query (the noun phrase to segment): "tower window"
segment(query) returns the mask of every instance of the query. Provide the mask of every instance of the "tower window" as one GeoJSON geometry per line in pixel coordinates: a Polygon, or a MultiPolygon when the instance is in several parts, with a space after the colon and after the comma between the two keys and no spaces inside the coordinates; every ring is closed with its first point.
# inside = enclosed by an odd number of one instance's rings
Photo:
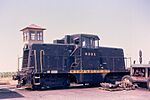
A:
{"type": "Polygon", "coordinates": [[[23,41],[27,41],[29,38],[29,33],[28,32],[24,32],[23,35],[23,41]]]}
{"type": "Polygon", "coordinates": [[[38,31],[37,34],[37,40],[43,40],[43,33],[40,31],[38,31]]]}
{"type": "Polygon", "coordinates": [[[35,33],[31,33],[31,40],[36,40],[35,36],[36,34],[35,33]]]}

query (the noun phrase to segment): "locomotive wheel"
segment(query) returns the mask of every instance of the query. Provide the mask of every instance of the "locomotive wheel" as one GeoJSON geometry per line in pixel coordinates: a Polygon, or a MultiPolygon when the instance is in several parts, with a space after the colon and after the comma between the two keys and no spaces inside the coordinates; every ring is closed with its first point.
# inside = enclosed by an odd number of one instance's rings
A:
{"type": "Polygon", "coordinates": [[[147,87],[150,92],[150,79],[148,79],[147,83],[147,87]]]}
{"type": "Polygon", "coordinates": [[[64,85],[65,87],[69,87],[70,85],[70,80],[68,78],[67,81],[64,85]]]}
{"type": "Polygon", "coordinates": [[[89,83],[89,86],[91,86],[95,87],[100,86],[100,83],[89,83]]]}
{"type": "Polygon", "coordinates": [[[129,75],[125,75],[122,79],[122,81],[128,84],[133,84],[133,80],[129,75]]]}

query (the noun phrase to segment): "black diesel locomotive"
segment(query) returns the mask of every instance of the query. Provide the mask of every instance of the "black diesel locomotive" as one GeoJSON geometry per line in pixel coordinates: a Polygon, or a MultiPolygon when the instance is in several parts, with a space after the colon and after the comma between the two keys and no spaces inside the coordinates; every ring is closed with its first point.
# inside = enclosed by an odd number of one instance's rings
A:
{"type": "Polygon", "coordinates": [[[54,40],[53,44],[46,44],[42,43],[29,45],[25,45],[24,49],[23,50],[23,58],[21,71],[18,72],[15,78],[16,79],[18,80],[18,87],[23,86],[29,87],[35,89],[40,88],[63,87],[70,86],[70,83],[85,84],[93,85],[97,85],[101,82],[114,82],[121,79],[124,75],[128,74],[128,73],[125,68],[124,55],[123,49],[119,48],[115,48],[103,47],[99,46],[99,37],[95,35],[83,34],[75,34],[73,35],[67,35],[62,39],[58,40],[54,40]]]}

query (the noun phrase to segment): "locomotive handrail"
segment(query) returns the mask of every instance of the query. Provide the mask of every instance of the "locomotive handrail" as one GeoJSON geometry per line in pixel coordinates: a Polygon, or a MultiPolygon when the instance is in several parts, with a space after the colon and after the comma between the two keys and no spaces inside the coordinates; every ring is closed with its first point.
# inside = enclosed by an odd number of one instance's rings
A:
{"type": "Polygon", "coordinates": [[[40,60],[41,72],[43,72],[43,60],[44,50],[40,50],[40,60]]]}
{"type": "Polygon", "coordinates": [[[69,55],[72,56],[79,47],[80,46],[76,45],[74,51],[69,55]]]}
{"type": "Polygon", "coordinates": [[[37,63],[36,54],[36,50],[34,50],[34,56],[35,68],[36,73],[37,71],[37,63]]]}
{"type": "Polygon", "coordinates": [[[80,64],[79,63],[73,62],[71,65],[71,67],[76,67],[80,64]],[[75,64],[75,66],[72,65],[75,64]]]}

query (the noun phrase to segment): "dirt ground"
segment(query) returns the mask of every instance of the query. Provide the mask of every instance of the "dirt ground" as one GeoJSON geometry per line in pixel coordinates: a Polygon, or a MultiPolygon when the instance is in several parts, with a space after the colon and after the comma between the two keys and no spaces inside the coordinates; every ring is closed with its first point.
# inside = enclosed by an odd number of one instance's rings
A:
{"type": "Polygon", "coordinates": [[[97,87],[89,87],[77,86],[73,86],[69,88],[63,89],[56,89],[40,90],[36,91],[23,89],[24,88],[17,89],[12,85],[0,85],[0,100],[149,100],[150,95],[150,91],[146,90],[148,89],[140,88],[135,90],[125,91],[127,90],[119,91],[115,91],[113,92],[102,90],[97,87]]]}
{"type": "Polygon", "coordinates": [[[0,78],[0,85],[16,85],[17,83],[17,81],[12,80],[12,77],[9,77],[5,78],[0,78]]]}
{"type": "Polygon", "coordinates": [[[113,92],[102,90],[97,87],[93,87],[75,86],[71,86],[70,88],[62,89],[51,89],[35,91],[31,90],[27,90],[23,88],[18,88],[20,89],[15,88],[16,83],[17,83],[16,81],[12,81],[11,78],[4,78],[0,80],[0,100],[35,100],[35,99],[40,100],[149,100],[150,95],[150,91],[144,88],[140,88],[135,90],[125,91],[127,90],[119,91],[115,91],[113,92]]]}

